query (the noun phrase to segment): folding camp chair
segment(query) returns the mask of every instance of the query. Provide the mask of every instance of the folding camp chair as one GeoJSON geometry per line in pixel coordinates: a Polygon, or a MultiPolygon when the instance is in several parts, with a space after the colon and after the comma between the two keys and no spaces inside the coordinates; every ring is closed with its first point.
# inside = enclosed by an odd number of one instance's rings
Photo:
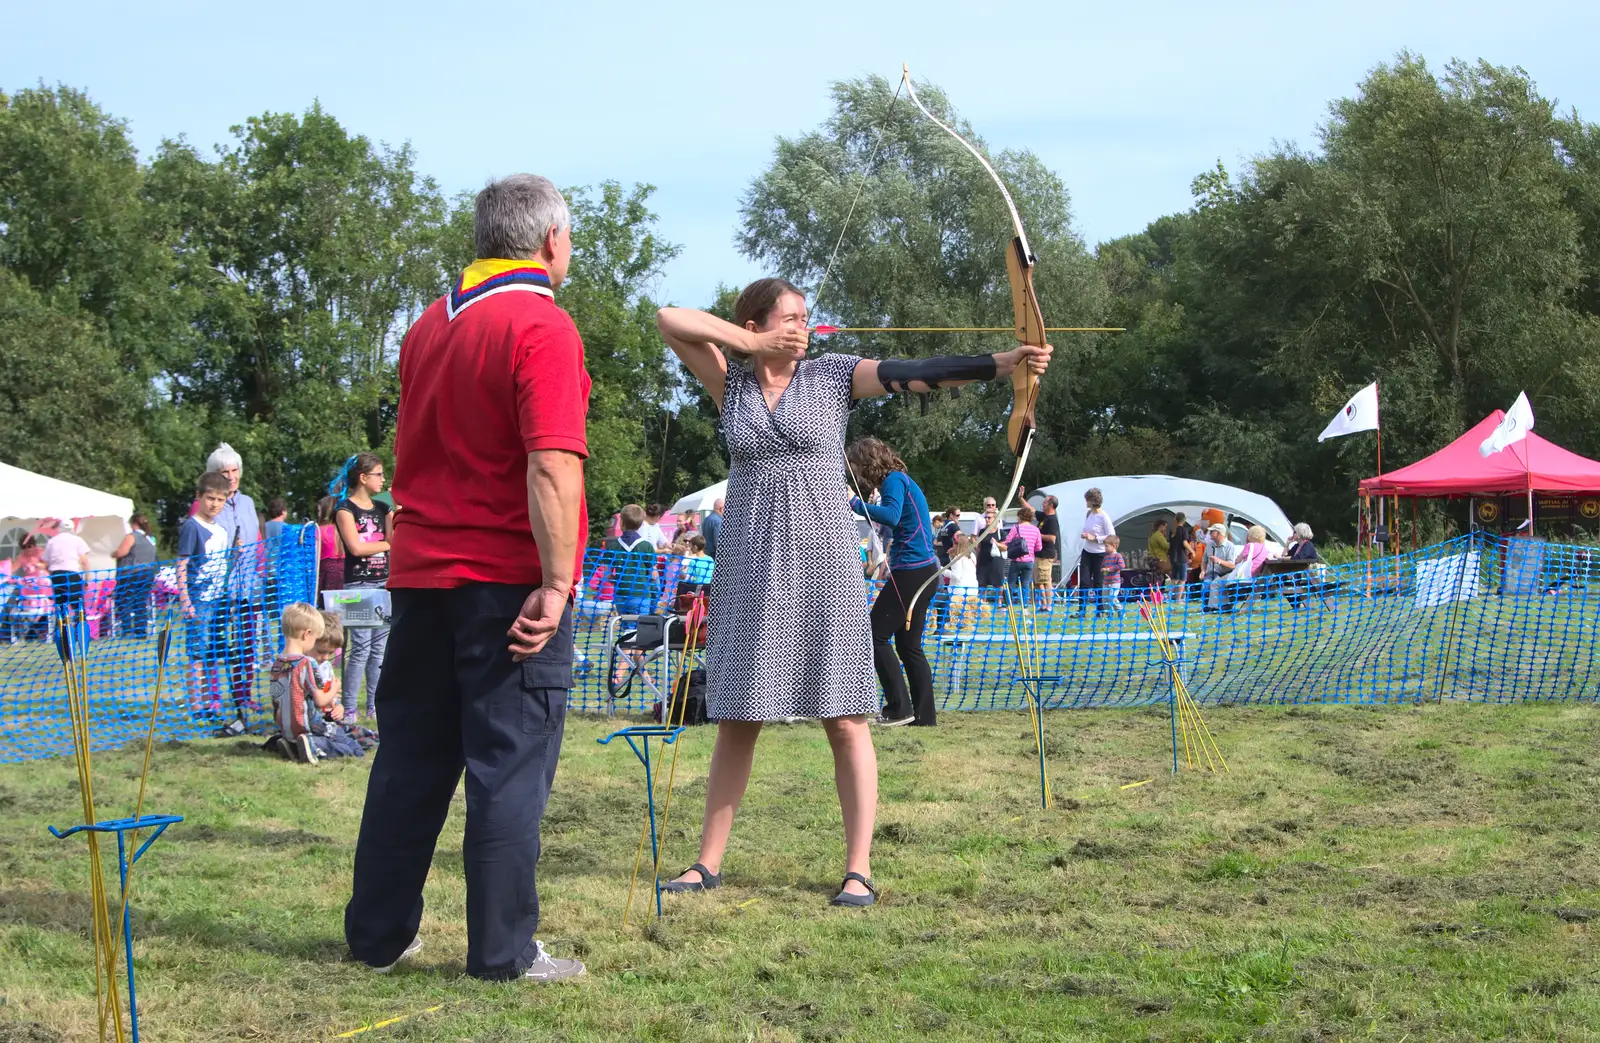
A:
{"type": "Polygon", "coordinates": [[[617,700],[627,698],[635,678],[643,683],[648,699],[670,706],[672,689],[680,676],[694,665],[684,658],[699,658],[705,646],[703,597],[697,596],[678,600],[683,612],[663,615],[617,615],[608,620],[606,629],[608,714],[615,714],[617,700]],[[685,651],[691,630],[694,635],[694,648],[685,651]]]}

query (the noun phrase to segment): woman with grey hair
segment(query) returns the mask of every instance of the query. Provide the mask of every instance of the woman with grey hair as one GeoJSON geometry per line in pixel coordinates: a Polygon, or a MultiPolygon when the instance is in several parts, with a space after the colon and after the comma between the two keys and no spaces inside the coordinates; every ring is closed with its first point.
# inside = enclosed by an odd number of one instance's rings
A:
{"type": "Polygon", "coordinates": [[[1091,600],[1095,603],[1097,616],[1106,610],[1099,597],[1102,584],[1102,567],[1107,550],[1105,539],[1116,534],[1115,528],[1103,505],[1103,494],[1099,488],[1089,488],[1084,495],[1086,514],[1080,535],[1082,540],[1079,567],[1079,588],[1082,599],[1077,617],[1084,615],[1091,600]]]}
{"type": "Polygon", "coordinates": [[[1306,522],[1296,523],[1293,529],[1292,538],[1286,550],[1287,556],[1290,560],[1299,560],[1316,561],[1321,559],[1313,540],[1313,531],[1306,522]]]}
{"type": "Polygon", "coordinates": [[[245,716],[259,705],[254,693],[260,668],[259,656],[265,645],[260,631],[264,613],[266,557],[261,546],[261,520],[253,499],[239,489],[243,458],[225,441],[214,449],[206,461],[207,471],[219,473],[229,481],[229,496],[213,523],[224,531],[230,550],[227,589],[226,659],[231,692],[239,718],[227,727],[230,735],[242,731],[245,716]]]}

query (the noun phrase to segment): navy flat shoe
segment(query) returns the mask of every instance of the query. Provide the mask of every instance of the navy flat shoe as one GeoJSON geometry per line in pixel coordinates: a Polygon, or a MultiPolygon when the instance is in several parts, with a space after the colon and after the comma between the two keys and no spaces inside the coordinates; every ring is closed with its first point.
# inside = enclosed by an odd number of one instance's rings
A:
{"type": "Polygon", "coordinates": [[[877,892],[872,882],[867,878],[858,873],[852,872],[846,874],[839,893],[830,901],[830,905],[848,907],[866,907],[874,905],[877,900],[877,892]],[[852,880],[857,881],[867,888],[868,893],[863,895],[854,894],[843,890],[844,885],[852,880]]]}
{"type": "Polygon", "coordinates": [[[714,889],[720,886],[721,880],[720,875],[711,873],[706,867],[699,863],[695,863],[684,872],[695,871],[701,875],[701,880],[693,882],[685,881],[670,881],[661,885],[661,891],[668,893],[690,893],[714,889]]]}

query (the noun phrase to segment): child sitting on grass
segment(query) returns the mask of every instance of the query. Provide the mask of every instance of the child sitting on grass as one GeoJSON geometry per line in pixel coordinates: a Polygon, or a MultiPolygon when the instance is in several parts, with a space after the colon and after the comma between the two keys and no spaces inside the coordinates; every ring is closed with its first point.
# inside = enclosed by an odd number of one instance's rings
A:
{"type": "Polygon", "coordinates": [[[318,610],[324,626],[322,632],[316,640],[311,653],[320,687],[325,694],[331,693],[335,698],[342,698],[342,687],[334,662],[341,654],[344,647],[344,638],[342,618],[339,614],[325,610],[318,610]]]}
{"type": "MultiPolygon", "coordinates": [[[[344,647],[344,637],[342,616],[323,609],[320,613],[324,626],[323,633],[316,641],[312,653],[318,680],[324,698],[333,698],[342,702],[342,687],[334,662],[340,655],[344,647]]],[[[364,750],[375,747],[378,740],[378,732],[358,725],[352,720],[345,720],[342,725],[344,733],[354,740],[364,750]]]]}
{"type": "Polygon", "coordinates": [[[326,757],[360,755],[360,747],[329,722],[343,720],[343,709],[336,695],[324,691],[316,675],[316,665],[311,653],[324,630],[322,615],[310,604],[296,602],[285,607],[281,619],[284,650],[275,657],[270,672],[270,688],[275,718],[280,726],[279,749],[296,762],[313,764],[326,757]]]}

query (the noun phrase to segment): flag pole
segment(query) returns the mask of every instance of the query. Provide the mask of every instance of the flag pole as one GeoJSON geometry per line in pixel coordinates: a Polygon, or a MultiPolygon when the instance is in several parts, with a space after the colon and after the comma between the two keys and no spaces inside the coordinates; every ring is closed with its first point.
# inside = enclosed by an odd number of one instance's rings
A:
{"type": "Polygon", "coordinates": [[[1382,442],[1381,435],[1381,421],[1379,426],[1376,430],[1377,480],[1378,487],[1376,500],[1377,508],[1377,517],[1372,526],[1372,535],[1375,546],[1377,531],[1381,526],[1383,515],[1383,504],[1384,498],[1382,488],[1382,479],[1383,475],[1381,447],[1382,442]]]}
{"type": "Polygon", "coordinates": [[[1534,537],[1534,495],[1533,480],[1531,470],[1531,455],[1533,432],[1530,430],[1523,440],[1525,449],[1524,456],[1527,491],[1528,535],[1530,539],[1534,537]]]}

